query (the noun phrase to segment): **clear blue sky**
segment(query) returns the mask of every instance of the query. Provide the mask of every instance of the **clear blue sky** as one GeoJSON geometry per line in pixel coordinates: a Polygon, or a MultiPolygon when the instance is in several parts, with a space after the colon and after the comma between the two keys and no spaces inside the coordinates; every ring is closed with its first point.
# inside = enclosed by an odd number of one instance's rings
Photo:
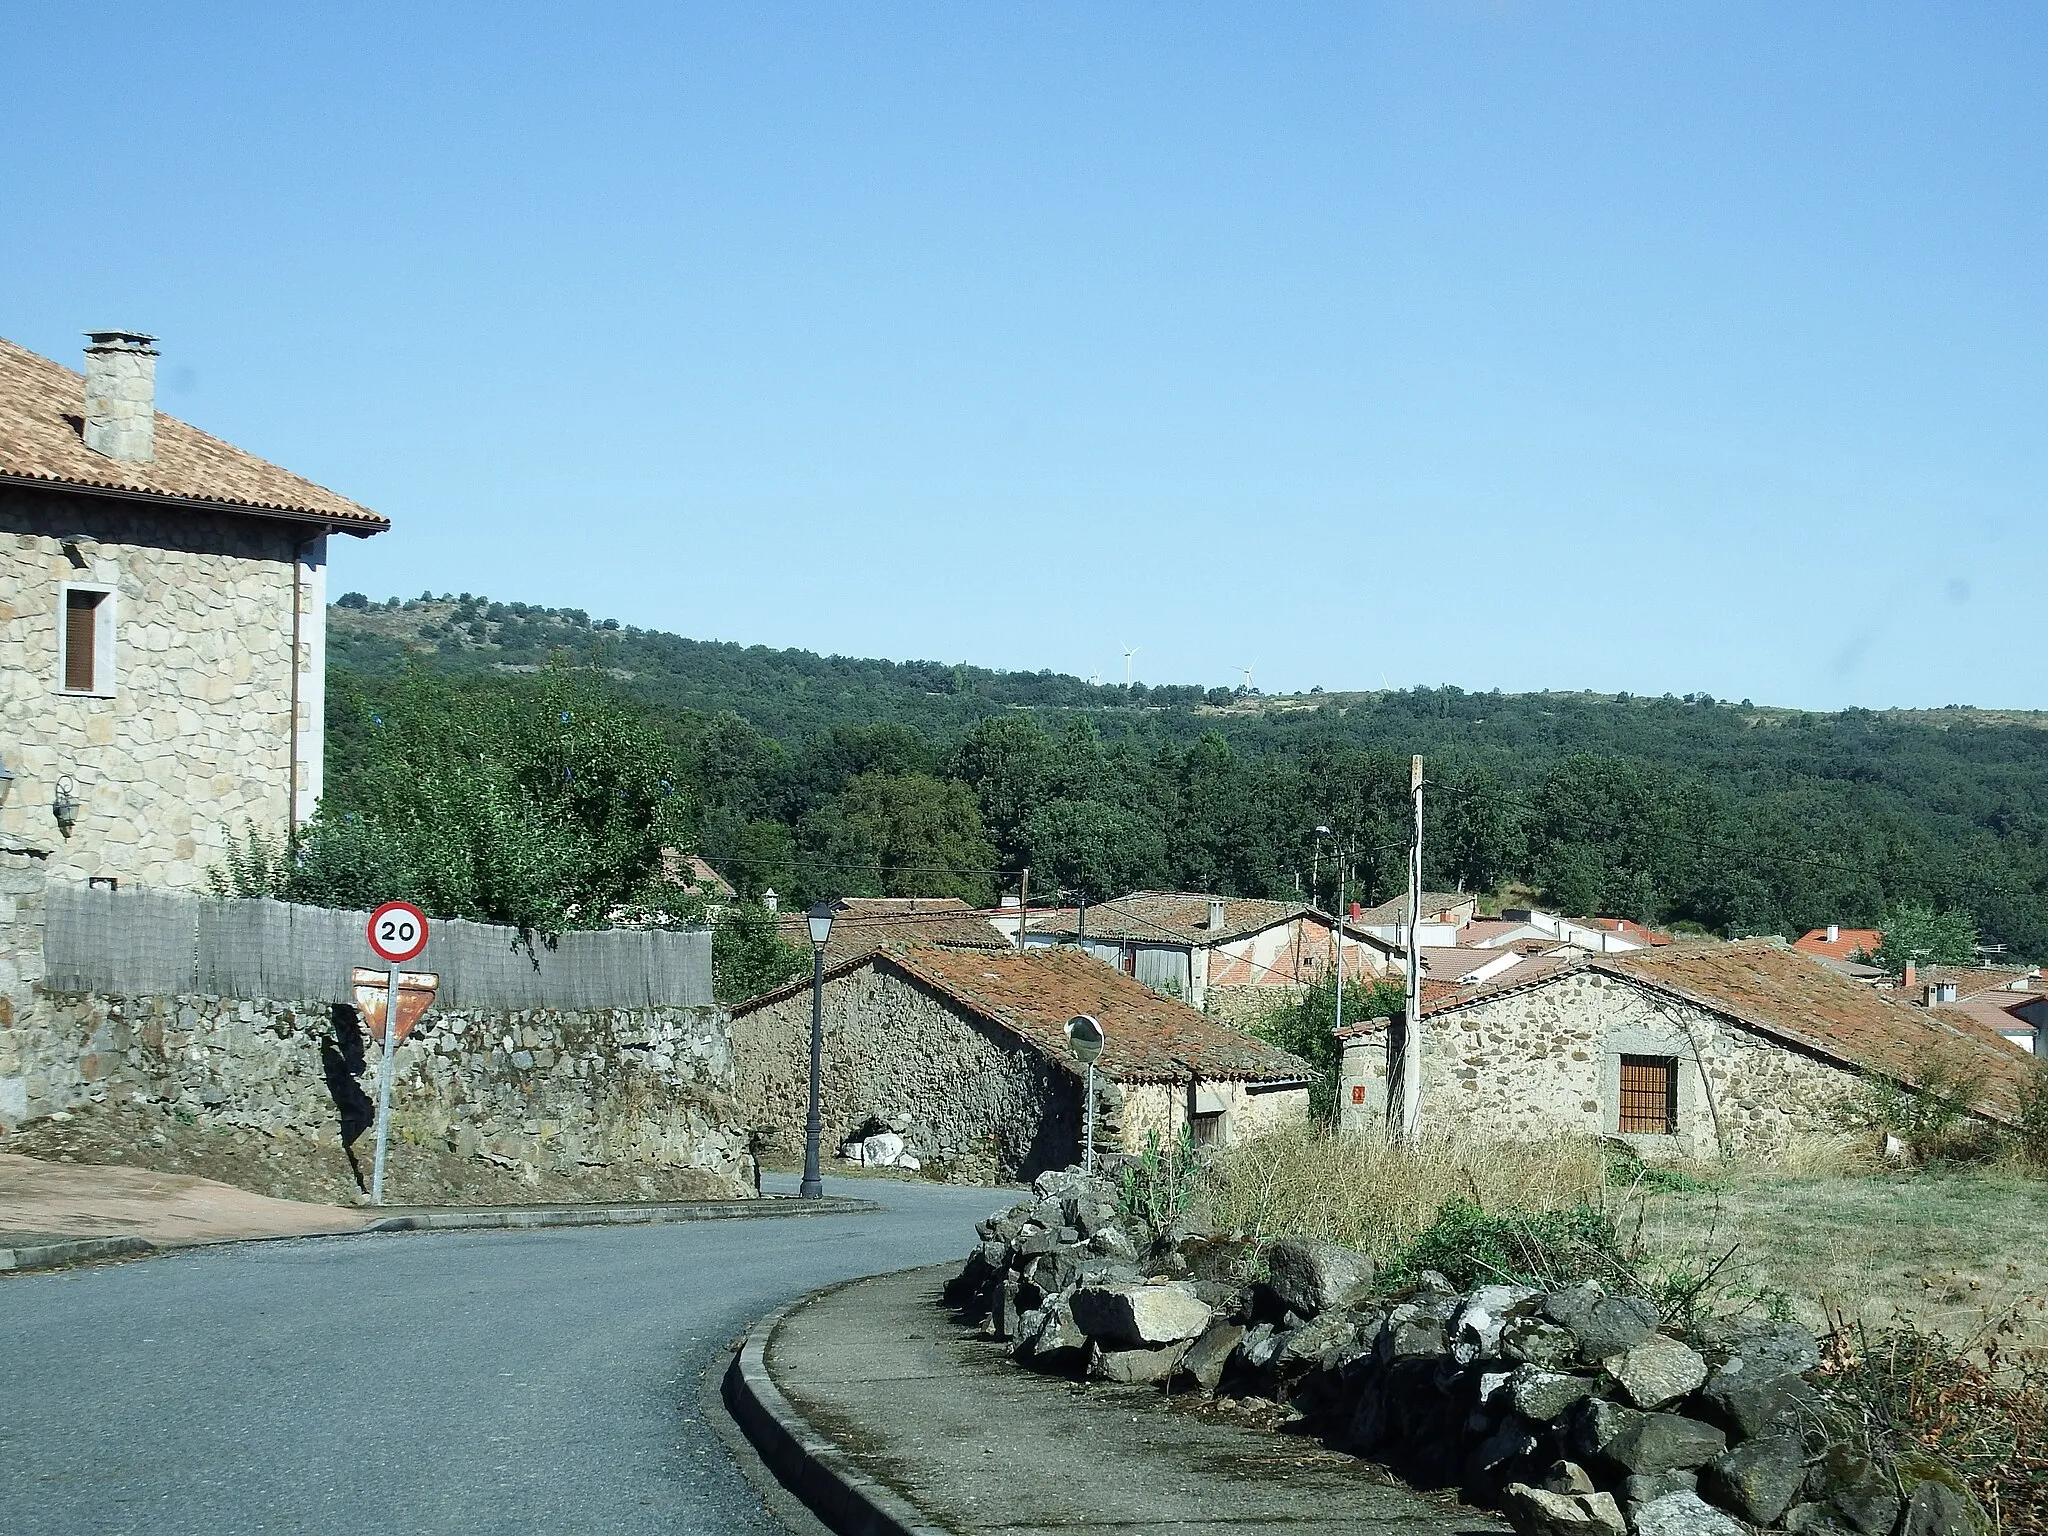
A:
{"type": "Polygon", "coordinates": [[[76,365],[82,328],[125,324],[161,335],[163,407],[390,515],[389,536],[336,543],[336,590],[488,592],[713,639],[1120,676],[1127,641],[1140,679],[1334,688],[1410,684],[1709,693],[1776,703],[2045,705],[2041,604],[2048,463],[2048,10],[2038,5],[1417,3],[1397,5],[39,6],[9,17],[0,185],[0,334],[76,365]]]}

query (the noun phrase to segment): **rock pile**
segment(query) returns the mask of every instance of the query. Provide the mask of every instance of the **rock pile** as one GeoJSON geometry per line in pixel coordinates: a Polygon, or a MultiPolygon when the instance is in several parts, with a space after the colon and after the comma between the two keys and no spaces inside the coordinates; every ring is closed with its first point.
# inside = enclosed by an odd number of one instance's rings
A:
{"type": "Polygon", "coordinates": [[[1501,1283],[1462,1292],[1432,1271],[1396,1291],[1378,1283],[1369,1257],[1331,1245],[1284,1239],[1265,1248],[1120,1214],[1113,1180],[1070,1170],[1040,1175],[1029,1199],[988,1219],[949,1295],[1021,1363],[1040,1369],[1290,1406],[1341,1449],[1393,1466],[1412,1481],[1498,1508],[1522,1536],[1738,1536],[1759,1527],[1820,1536],[1986,1536],[1989,1522],[1961,1485],[1933,1466],[1895,1464],[1870,1437],[1862,1414],[1816,1373],[1820,1353],[1812,1334],[1791,1324],[1721,1324],[1709,1337],[1677,1338],[1649,1298],[1590,1279],[1548,1291],[1501,1283]]]}

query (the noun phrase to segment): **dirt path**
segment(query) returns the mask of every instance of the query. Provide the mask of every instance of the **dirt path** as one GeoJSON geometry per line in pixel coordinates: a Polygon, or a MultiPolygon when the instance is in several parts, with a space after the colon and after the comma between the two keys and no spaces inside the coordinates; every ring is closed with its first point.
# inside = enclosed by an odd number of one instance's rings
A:
{"type": "Polygon", "coordinates": [[[286,1235],[358,1232],[372,1219],[370,1212],[271,1198],[198,1177],[123,1167],[59,1164],[11,1154],[0,1154],[0,1232],[71,1237],[136,1236],[161,1244],[286,1235]]]}

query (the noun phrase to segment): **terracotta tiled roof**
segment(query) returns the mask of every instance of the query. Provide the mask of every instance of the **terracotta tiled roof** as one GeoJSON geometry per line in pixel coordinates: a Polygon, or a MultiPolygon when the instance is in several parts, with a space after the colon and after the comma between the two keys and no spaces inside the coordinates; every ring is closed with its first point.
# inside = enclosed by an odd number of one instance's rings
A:
{"type": "Polygon", "coordinates": [[[1946,1063],[1983,1083],[1982,1109],[2000,1118],[2011,1117],[2028,1071],[2027,1058],[1979,1027],[1966,1027],[1936,1011],[1913,1007],[1820,965],[1794,951],[1759,939],[1717,946],[1684,946],[1588,958],[1586,967],[1629,979],[1699,1004],[1765,1034],[1804,1047],[1842,1063],[1911,1084],[1932,1060],[1946,1063]]]}
{"type": "MultiPolygon", "coordinates": [[[[1327,926],[1333,920],[1304,903],[1250,898],[1223,898],[1223,926],[1212,930],[1208,925],[1212,896],[1199,893],[1143,891],[1088,906],[1086,924],[1089,938],[1203,946],[1238,939],[1306,914],[1327,926]]],[[[1064,907],[1032,925],[1031,932],[1070,936],[1077,931],[1076,913],[1064,907]]]]}
{"type": "Polygon", "coordinates": [[[1957,999],[1967,999],[1982,993],[2015,989],[2030,978],[2031,972],[2029,968],[1962,967],[1934,966],[1918,970],[1915,975],[1918,983],[1952,982],[1957,986],[1957,999]]]}
{"type": "Polygon", "coordinates": [[[1672,935],[1624,918],[1606,917],[1597,917],[1581,921],[1648,947],[1661,947],[1673,943],[1672,935]]]}
{"type": "MultiPolygon", "coordinates": [[[[866,957],[881,948],[923,942],[988,950],[1009,950],[1014,947],[986,919],[962,903],[956,908],[917,913],[870,913],[850,909],[836,915],[829,934],[826,955],[828,968],[866,957]]],[[[808,952],[811,944],[806,921],[801,913],[778,916],[777,933],[784,941],[808,952]]]]}
{"type": "Polygon", "coordinates": [[[150,463],[128,463],[86,449],[80,432],[85,383],[80,373],[0,338],[0,477],[179,504],[327,522],[360,536],[387,530],[387,518],[159,411],[155,417],[155,457],[150,463]]]}
{"type": "Polygon", "coordinates": [[[1823,955],[1842,960],[1852,959],[1860,953],[1873,953],[1879,948],[1883,935],[1876,929],[1838,928],[1838,939],[1830,941],[1825,928],[1810,931],[1794,942],[1794,948],[1808,954],[1823,955]]]}
{"type": "Polygon", "coordinates": [[[736,891],[717,871],[697,854],[685,854],[673,848],[663,848],[660,857],[661,878],[668,883],[706,888],[710,894],[728,899],[735,897],[736,891]]]}
{"type": "Polygon", "coordinates": [[[836,905],[842,913],[877,916],[948,912],[958,913],[974,910],[965,899],[953,896],[905,897],[872,897],[858,896],[841,898],[836,905]]]}
{"type": "MultiPolygon", "coordinates": [[[[1069,1070],[1080,1070],[1067,1051],[1065,1024],[1077,1014],[1090,1014],[1103,1025],[1106,1039],[1099,1067],[1119,1082],[1185,1082],[1191,1077],[1259,1082],[1306,1080],[1316,1075],[1307,1063],[1153,991],[1111,967],[1069,948],[983,953],[916,945],[878,951],[827,972],[836,978],[868,964],[909,977],[1022,1040],[1069,1070]]],[[[735,1008],[736,1017],[795,994],[810,984],[807,977],[735,1008]]]]}
{"type": "MultiPolygon", "coordinates": [[[[1364,925],[1383,926],[1407,922],[1407,898],[1405,894],[1361,913],[1354,921],[1364,925]]],[[[1428,922],[1445,912],[1474,902],[1475,898],[1466,894],[1438,892],[1422,892],[1421,907],[1424,923],[1428,922]]]]}

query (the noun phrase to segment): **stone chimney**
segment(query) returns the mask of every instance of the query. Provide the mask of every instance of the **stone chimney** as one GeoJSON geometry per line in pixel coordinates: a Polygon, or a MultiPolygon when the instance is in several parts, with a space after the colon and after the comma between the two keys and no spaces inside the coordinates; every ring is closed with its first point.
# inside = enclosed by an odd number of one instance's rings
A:
{"type": "Polygon", "coordinates": [[[154,393],[157,352],[151,344],[156,338],[141,333],[113,330],[86,332],[83,437],[88,449],[122,462],[147,463],[154,459],[154,393]]]}
{"type": "Polygon", "coordinates": [[[1225,912],[1225,904],[1223,898],[1211,896],[1208,901],[1208,929],[1213,932],[1219,930],[1224,926],[1225,912]]]}

